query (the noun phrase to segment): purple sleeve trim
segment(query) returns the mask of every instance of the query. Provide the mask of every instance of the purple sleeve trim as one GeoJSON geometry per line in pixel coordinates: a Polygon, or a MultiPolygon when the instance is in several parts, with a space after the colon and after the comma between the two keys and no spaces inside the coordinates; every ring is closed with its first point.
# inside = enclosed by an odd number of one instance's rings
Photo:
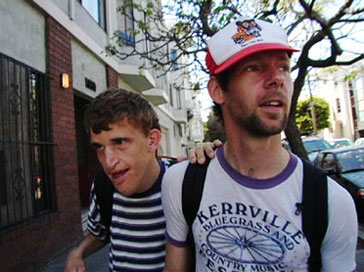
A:
{"type": "Polygon", "coordinates": [[[187,241],[183,241],[185,242],[175,240],[172,238],[171,237],[166,230],[165,235],[166,239],[172,244],[175,246],[180,247],[187,247],[188,245],[187,241]]]}

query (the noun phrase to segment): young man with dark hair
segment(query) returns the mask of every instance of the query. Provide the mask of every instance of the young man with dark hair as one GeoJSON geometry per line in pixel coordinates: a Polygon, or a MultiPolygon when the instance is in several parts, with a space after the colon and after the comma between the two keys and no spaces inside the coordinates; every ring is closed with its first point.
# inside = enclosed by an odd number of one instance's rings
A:
{"type": "MultiPolygon", "coordinates": [[[[102,173],[96,177],[91,190],[91,201],[89,209],[88,224],[89,235],[83,240],[79,246],[70,253],[65,271],[86,271],[83,259],[100,249],[110,242],[109,261],[110,271],[160,271],[164,268],[165,250],[165,221],[161,203],[161,183],[162,177],[169,163],[157,160],[157,153],[161,140],[161,133],[157,115],[149,103],[139,95],[122,89],[110,89],[100,94],[87,106],[84,116],[84,126],[90,136],[90,141],[96,152],[103,169],[102,173]]],[[[211,143],[198,146],[197,158],[204,158],[204,152],[213,153],[211,143]]]]}
{"type": "Polygon", "coordinates": [[[224,121],[227,140],[223,147],[216,149],[216,158],[209,163],[199,204],[193,222],[189,225],[187,221],[185,206],[182,206],[183,184],[187,163],[180,163],[170,168],[165,175],[162,186],[162,201],[167,223],[167,254],[165,271],[217,271],[221,272],[234,271],[279,271],[283,272],[302,271],[349,272],[355,270],[355,256],[358,228],[354,203],[347,191],[325,175],[282,147],[280,134],[286,126],[293,93],[293,84],[290,74],[290,56],[295,50],[287,43],[287,36],[283,29],[263,20],[241,18],[218,31],[209,41],[206,62],[211,75],[208,84],[208,91],[224,121]],[[308,238],[315,230],[305,231],[308,223],[303,218],[313,221],[321,219],[314,217],[315,211],[307,217],[303,217],[310,205],[303,197],[306,168],[319,175],[312,175],[313,179],[320,178],[320,186],[328,198],[321,202],[327,206],[327,223],[320,248],[315,251],[308,238]],[[196,265],[193,269],[188,266],[191,261],[187,239],[190,225],[194,239],[196,265]],[[313,262],[310,256],[318,253],[320,257],[313,262]]]}

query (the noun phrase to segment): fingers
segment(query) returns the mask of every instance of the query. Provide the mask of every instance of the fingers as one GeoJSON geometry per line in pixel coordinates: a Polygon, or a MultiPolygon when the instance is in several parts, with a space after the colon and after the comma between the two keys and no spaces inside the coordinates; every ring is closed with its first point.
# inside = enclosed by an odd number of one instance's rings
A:
{"type": "Polygon", "coordinates": [[[206,160],[206,154],[209,156],[211,158],[209,154],[210,151],[212,150],[213,153],[212,145],[213,144],[209,142],[207,143],[199,143],[197,144],[195,154],[197,158],[197,162],[200,164],[206,163],[205,162],[206,160]],[[207,153],[205,154],[205,151],[207,153]]]}
{"type": "Polygon", "coordinates": [[[177,159],[178,162],[180,162],[184,161],[188,159],[186,156],[178,156],[177,159]]]}
{"type": "Polygon", "coordinates": [[[197,162],[200,164],[204,164],[206,160],[206,156],[212,160],[215,156],[215,148],[220,147],[224,144],[219,140],[217,139],[212,142],[200,143],[197,144],[196,147],[193,147],[188,150],[188,160],[193,164],[197,162]]]}
{"type": "Polygon", "coordinates": [[[64,272],[85,272],[87,271],[83,260],[74,253],[76,251],[73,251],[69,256],[66,263],[64,272]]]}
{"type": "Polygon", "coordinates": [[[75,266],[71,267],[66,267],[65,272],[87,272],[86,268],[83,266],[75,266]]]}
{"type": "Polygon", "coordinates": [[[219,147],[223,146],[223,142],[218,139],[215,139],[213,142],[213,144],[215,148],[218,147],[219,147]]]}
{"type": "Polygon", "coordinates": [[[199,143],[195,146],[197,147],[190,148],[188,151],[188,158],[191,164],[192,163],[193,164],[197,162],[200,164],[201,164],[205,163],[206,159],[206,154],[209,158],[213,158],[214,156],[213,144],[210,142],[206,143],[199,143]]]}
{"type": "Polygon", "coordinates": [[[189,162],[193,164],[197,162],[196,152],[196,148],[194,147],[189,149],[188,150],[188,160],[191,161],[189,162]]]}

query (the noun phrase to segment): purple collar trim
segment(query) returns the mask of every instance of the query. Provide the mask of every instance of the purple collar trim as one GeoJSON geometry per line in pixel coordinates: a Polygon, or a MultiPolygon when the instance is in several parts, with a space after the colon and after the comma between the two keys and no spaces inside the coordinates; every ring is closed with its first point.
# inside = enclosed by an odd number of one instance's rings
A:
{"type": "Polygon", "coordinates": [[[256,189],[268,189],[278,185],[287,179],[293,172],[297,165],[297,158],[290,153],[290,159],[288,164],[286,168],[280,173],[274,177],[265,179],[257,179],[246,176],[243,175],[233,168],[227,161],[224,156],[223,147],[218,148],[216,152],[218,160],[222,167],[229,176],[233,179],[240,184],[249,188],[256,189]]]}

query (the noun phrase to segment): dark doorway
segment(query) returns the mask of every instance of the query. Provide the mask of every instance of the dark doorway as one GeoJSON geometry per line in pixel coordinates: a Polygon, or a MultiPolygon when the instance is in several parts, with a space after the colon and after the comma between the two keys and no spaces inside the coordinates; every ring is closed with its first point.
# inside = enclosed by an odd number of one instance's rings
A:
{"type": "Polygon", "coordinates": [[[99,163],[95,151],[91,147],[89,143],[89,137],[85,131],[83,125],[83,117],[85,105],[89,102],[85,99],[79,96],[75,95],[74,99],[75,117],[76,135],[77,143],[78,165],[80,197],[81,205],[82,209],[88,208],[89,204],[90,191],[93,178],[101,168],[99,163]]]}

